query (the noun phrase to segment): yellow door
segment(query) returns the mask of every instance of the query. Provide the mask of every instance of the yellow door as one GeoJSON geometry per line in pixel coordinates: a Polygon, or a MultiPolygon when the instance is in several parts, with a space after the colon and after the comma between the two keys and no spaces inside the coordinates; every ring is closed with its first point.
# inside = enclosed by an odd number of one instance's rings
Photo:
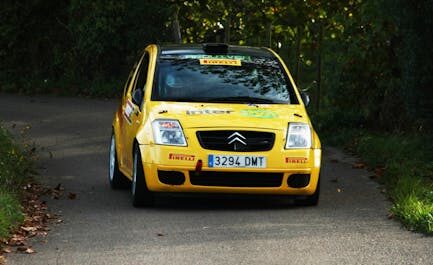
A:
{"type": "Polygon", "coordinates": [[[121,165],[122,169],[128,176],[132,176],[133,150],[133,144],[138,130],[143,120],[145,108],[144,107],[144,99],[146,82],[148,73],[149,59],[149,54],[145,52],[139,63],[138,68],[130,88],[125,97],[125,100],[123,106],[124,121],[122,130],[124,134],[122,138],[124,141],[122,151],[122,160],[121,165]]]}

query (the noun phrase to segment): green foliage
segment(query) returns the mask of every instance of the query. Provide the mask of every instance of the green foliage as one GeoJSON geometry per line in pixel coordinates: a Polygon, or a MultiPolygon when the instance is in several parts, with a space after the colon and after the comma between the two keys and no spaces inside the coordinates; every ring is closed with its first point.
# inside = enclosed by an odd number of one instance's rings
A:
{"type": "Polygon", "coordinates": [[[21,206],[19,200],[20,188],[26,179],[31,168],[31,163],[28,157],[16,143],[12,139],[6,130],[0,126],[0,238],[3,238],[8,235],[9,231],[18,224],[23,221],[23,216],[21,206]]]}
{"type": "Polygon", "coordinates": [[[429,234],[433,234],[433,139],[431,135],[411,134],[373,134],[366,131],[347,129],[343,128],[335,133],[320,134],[325,137],[325,143],[335,140],[356,152],[367,165],[373,169],[380,168],[384,168],[384,174],[379,177],[379,181],[383,183],[386,187],[387,192],[394,204],[390,211],[410,229],[429,234]]]}
{"type": "Polygon", "coordinates": [[[20,223],[22,222],[24,218],[19,200],[14,194],[6,190],[3,190],[0,186],[0,239],[8,236],[10,231],[20,223]]]}
{"type": "Polygon", "coordinates": [[[364,117],[367,127],[376,129],[401,130],[430,125],[433,118],[431,110],[433,103],[433,92],[431,88],[433,81],[432,71],[433,64],[424,59],[433,57],[431,46],[433,39],[432,21],[431,16],[425,13],[432,8],[432,1],[425,0],[416,2],[385,0],[378,1],[367,1],[360,3],[354,11],[352,17],[340,21],[345,27],[341,34],[336,35],[335,41],[329,40],[327,47],[328,51],[340,51],[339,56],[332,52],[327,64],[337,63],[337,66],[325,68],[327,78],[328,100],[327,107],[347,111],[357,111],[364,117]]]}
{"type": "Polygon", "coordinates": [[[395,203],[391,210],[395,216],[402,220],[405,225],[410,229],[423,232],[429,234],[433,234],[433,184],[431,183],[427,184],[422,178],[411,176],[402,176],[393,188],[391,194],[395,203]]]}
{"type": "Polygon", "coordinates": [[[170,6],[163,2],[155,0],[147,1],[130,0],[112,1],[83,1],[79,0],[65,1],[49,1],[33,0],[24,2],[8,1],[2,3],[0,19],[0,90],[30,93],[83,94],[111,96],[119,94],[122,89],[119,85],[127,77],[130,67],[136,58],[138,52],[142,50],[145,45],[152,42],[163,42],[167,40],[169,30],[166,24],[172,11],[170,6]],[[97,91],[100,87],[104,90],[97,91]]]}
{"type": "Polygon", "coordinates": [[[31,163],[27,155],[23,151],[12,139],[8,132],[0,125],[0,186],[9,188],[15,191],[18,189],[19,185],[23,183],[27,174],[31,168],[31,163]]]}

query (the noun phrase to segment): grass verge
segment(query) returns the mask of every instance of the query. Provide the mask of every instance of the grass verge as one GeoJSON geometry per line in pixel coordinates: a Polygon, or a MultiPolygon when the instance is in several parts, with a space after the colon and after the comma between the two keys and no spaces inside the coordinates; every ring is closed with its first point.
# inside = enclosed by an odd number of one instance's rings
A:
{"type": "Polygon", "coordinates": [[[419,134],[401,134],[373,133],[360,130],[344,129],[335,134],[331,135],[326,133],[322,135],[325,144],[341,146],[348,148],[358,154],[361,158],[371,169],[375,170],[378,181],[385,185],[387,192],[393,203],[391,211],[408,229],[433,235],[433,136],[428,134],[423,135],[419,134]]]}
{"type": "Polygon", "coordinates": [[[31,160],[26,154],[22,147],[17,144],[9,133],[0,125],[0,239],[7,237],[13,229],[17,227],[24,220],[23,210],[20,201],[20,188],[26,180],[32,167],[31,164],[31,160]]]}

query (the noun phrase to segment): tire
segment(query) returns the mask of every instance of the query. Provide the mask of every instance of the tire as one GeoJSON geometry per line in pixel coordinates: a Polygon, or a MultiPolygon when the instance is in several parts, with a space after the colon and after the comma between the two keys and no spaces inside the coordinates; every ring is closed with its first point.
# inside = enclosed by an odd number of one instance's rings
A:
{"type": "Polygon", "coordinates": [[[304,196],[305,197],[295,199],[295,205],[300,206],[317,206],[319,202],[320,192],[320,175],[319,178],[316,190],[315,191],[312,195],[304,196]]]}
{"type": "Polygon", "coordinates": [[[143,169],[141,155],[139,148],[136,145],[134,148],[133,167],[132,186],[131,184],[132,202],[134,207],[148,206],[153,206],[154,202],[154,194],[148,190],[145,179],[144,171],[143,169]]]}
{"type": "Polygon", "coordinates": [[[110,142],[109,155],[109,160],[108,177],[110,185],[112,189],[123,189],[129,187],[130,183],[126,177],[120,172],[118,165],[117,153],[116,149],[115,136],[113,132],[111,138],[110,142]]]}

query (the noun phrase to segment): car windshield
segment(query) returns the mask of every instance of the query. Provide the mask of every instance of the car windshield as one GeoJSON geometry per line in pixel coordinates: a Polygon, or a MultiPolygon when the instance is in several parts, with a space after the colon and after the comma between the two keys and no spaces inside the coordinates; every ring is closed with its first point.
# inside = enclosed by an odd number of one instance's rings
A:
{"type": "Polygon", "coordinates": [[[152,100],[159,101],[202,102],[218,102],[268,104],[298,104],[293,88],[279,61],[275,58],[234,55],[163,55],[158,61],[155,84],[152,95],[152,100]]]}

